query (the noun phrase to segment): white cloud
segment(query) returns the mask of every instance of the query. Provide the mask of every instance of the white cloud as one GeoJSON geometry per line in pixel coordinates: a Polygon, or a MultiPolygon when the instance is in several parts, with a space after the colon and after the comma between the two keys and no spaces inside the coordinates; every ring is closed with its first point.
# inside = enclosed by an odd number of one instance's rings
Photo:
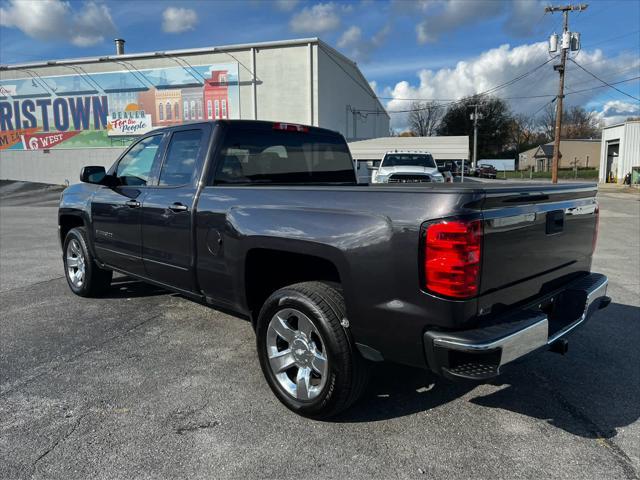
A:
{"type": "Polygon", "coordinates": [[[370,38],[363,38],[361,29],[356,26],[352,26],[343,33],[337,43],[338,47],[347,50],[347,55],[357,61],[368,62],[372,53],[380,47],[381,47],[391,30],[391,25],[385,25],[370,38]]]}
{"type": "Polygon", "coordinates": [[[299,2],[299,0],[276,0],[275,2],[276,8],[282,11],[290,11],[294,9],[297,5],[299,2]]]}
{"type": "Polygon", "coordinates": [[[441,35],[490,18],[502,17],[504,29],[512,35],[517,36],[525,36],[533,33],[534,28],[538,27],[545,4],[540,0],[476,0],[472,1],[464,0],[440,0],[442,1],[420,2],[411,4],[399,4],[406,13],[417,12],[424,14],[424,18],[416,27],[417,41],[422,44],[438,41],[441,35]]]}
{"type": "MultiPolygon", "coordinates": [[[[401,99],[437,99],[445,102],[491,89],[525,73],[548,60],[547,45],[545,41],[516,47],[505,45],[486,51],[474,58],[458,62],[453,68],[427,69],[420,70],[417,75],[419,80],[417,85],[405,80],[385,89],[384,96],[393,97],[387,104],[388,111],[409,109],[411,101],[401,99]]],[[[533,113],[552,99],[556,93],[558,84],[558,74],[552,69],[553,61],[525,78],[495,92],[496,96],[507,99],[514,113],[533,113]],[[511,98],[514,97],[529,97],[533,95],[550,95],[542,98],[511,98]]],[[[608,81],[632,77],[638,73],[628,72],[629,68],[640,69],[640,59],[625,57],[605,58],[601,50],[588,52],[583,50],[578,58],[578,62],[600,77],[608,81]]],[[[603,89],[590,90],[576,94],[568,93],[573,90],[582,90],[602,86],[599,82],[569,63],[567,70],[567,94],[564,102],[567,107],[575,105],[586,105],[607,90],[603,89]]],[[[406,125],[406,114],[392,114],[392,127],[401,128],[406,125]]],[[[615,105],[611,104],[608,111],[613,115],[615,105]]]]}
{"type": "Polygon", "coordinates": [[[597,113],[598,117],[604,124],[606,126],[624,122],[629,117],[640,117],[640,104],[636,103],[626,102],[618,100],[607,101],[603,106],[601,111],[597,113]]]}
{"type": "Polygon", "coordinates": [[[320,3],[310,7],[305,8],[293,16],[290,22],[290,28],[297,33],[321,33],[331,31],[337,29],[340,25],[341,21],[337,5],[333,2],[329,3],[320,3]]]}
{"type": "Polygon", "coordinates": [[[343,33],[337,43],[338,48],[349,48],[353,46],[360,41],[361,37],[361,29],[356,26],[351,26],[343,33]]]}
{"type": "Polygon", "coordinates": [[[181,33],[189,30],[193,30],[198,21],[197,13],[193,9],[169,7],[164,10],[163,15],[162,30],[167,33],[181,33]]]}
{"type": "Polygon", "coordinates": [[[0,7],[0,25],[9,28],[17,28],[32,38],[44,41],[58,40],[69,41],[75,45],[83,47],[90,46],[104,41],[105,36],[113,35],[116,31],[109,9],[106,5],[93,2],[84,3],[80,11],[73,11],[70,2],[59,0],[10,0],[5,7],[0,7]]]}

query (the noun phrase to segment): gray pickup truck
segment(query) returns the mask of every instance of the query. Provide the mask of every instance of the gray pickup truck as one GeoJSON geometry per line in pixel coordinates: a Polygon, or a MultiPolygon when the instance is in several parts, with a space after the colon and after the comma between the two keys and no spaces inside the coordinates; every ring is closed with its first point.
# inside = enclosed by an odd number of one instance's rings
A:
{"type": "Polygon", "coordinates": [[[598,224],[597,189],[591,184],[544,185],[507,183],[358,185],[348,146],[340,134],[323,129],[292,124],[254,121],[222,121],[190,124],[151,131],[131,145],[107,172],[103,167],[84,167],[80,183],[65,189],[60,202],[59,223],[65,273],[72,292],[82,296],[98,295],[108,289],[114,271],[179,292],[184,296],[250,320],[256,331],[258,357],[268,385],[288,408],[315,419],[334,415],[352,405],[364,390],[371,362],[388,361],[426,368],[449,378],[484,380],[496,376],[509,363],[539,349],[567,350],[566,335],[611,301],[606,295],[607,277],[590,271],[598,224]]]}

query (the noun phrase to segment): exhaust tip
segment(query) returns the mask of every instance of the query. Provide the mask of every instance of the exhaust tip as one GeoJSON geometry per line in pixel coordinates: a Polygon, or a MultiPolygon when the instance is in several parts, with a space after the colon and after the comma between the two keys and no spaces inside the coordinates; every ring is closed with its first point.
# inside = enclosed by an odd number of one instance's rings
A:
{"type": "Polygon", "coordinates": [[[605,297],[602,297],[599,304],[598,309],[603,309],[610,305],[610,304],[612,301],[611,297],[607,296],[603,296],[605,297]]]}

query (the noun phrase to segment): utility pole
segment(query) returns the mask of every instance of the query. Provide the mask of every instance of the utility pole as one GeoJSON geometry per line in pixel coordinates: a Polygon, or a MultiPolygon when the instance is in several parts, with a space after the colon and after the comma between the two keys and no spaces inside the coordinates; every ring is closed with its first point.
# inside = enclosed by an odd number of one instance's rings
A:
{"type": "MultiPolygon", "coordinates": [[[[578,5],[552,6],[545,7],[545,13],[563,12],[563,32],[560,45],[561,51],[561,59],[559,65],[554,65],[554,70],[558,71],[560,76],[559,86],[556,104],[556,112],[554,146],[552,165],[552,183],[557,183],[558,179],[558,174],[560,139],[563,109],[564,87],[566,59],[569,50],[576,51],[579,49],[579,34],[569,32],[568,27],[568,14],[572,11],[582,11],[587,9],[588,4],[582,4],[578,5]]],[[[550,37],[550,45],[549,50],[551,54],[557,51],[558,38],[555,34],[550,37]]]]}
{"type": "Polygon", "coordinates": [[[471,116],[471,118],[474,122],[474,129],[473,150],[473,159],[472,168],[477,168],[477,145],[478,123],[479,116],[478,111],[479,104],[475,104],[473,105],[469,105],[470,107],[474,107],[474,112],[471,116]]]}

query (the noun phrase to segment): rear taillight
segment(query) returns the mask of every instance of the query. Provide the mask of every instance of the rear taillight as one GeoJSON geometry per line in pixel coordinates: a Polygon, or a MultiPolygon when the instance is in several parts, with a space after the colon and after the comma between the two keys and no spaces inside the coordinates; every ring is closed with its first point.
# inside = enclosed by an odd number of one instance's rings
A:
{"type": "Polygon", "coordinates": [[[597,242],[599,226],[599,207],[600,206],[596,205],[594,214],[595,216],[595,221],[593,238],[592,243],[592,253],[595,253],[596,245],[597,247],[597,242]]]}
{"type": "Polygon", "coordinates": [[[470,298],[478,294],[479,287],[482,240],[482,220],[467,221],[451,220],[429,225],[424,236],[424,286],[429,292],[458,299],[470,298]]]}

